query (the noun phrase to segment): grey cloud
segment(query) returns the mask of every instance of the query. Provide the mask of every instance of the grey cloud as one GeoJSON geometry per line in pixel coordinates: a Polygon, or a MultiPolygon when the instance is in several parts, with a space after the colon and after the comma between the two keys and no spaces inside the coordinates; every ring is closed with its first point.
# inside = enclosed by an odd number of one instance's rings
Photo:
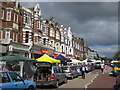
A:
{"type": "MultiPolygon", "coordinates": [[[[111,45],[117,45],[118,43],[118,3],[116,2],[62,2],[64,3],[60,2],[39,2],[40,6],[42,10],[42,12],[43,18],[48,19],[46,18],[54,17],[56,23],[57,22],[59,23],[57,24],[62,24],[66,27],[71,27],[73,34],[79,37],[83,38],[87,41],[90,46],[90,47],[94,47],[94,46],[98,45],[100,49],[96,49],[101,53],[107,56],[109,56],[113,53],[107,49],[105,49],[107,50],[102,52],[101,50],[102,50],[109,47],[112,48],[111,45]],[[100,48],[100,46],[105,46],[105,48],[100,48]]],[[[21,5],[25,4],[23,5],[27,7],[32,7],[36,5],[38,3],[32,2],[30,3],[24,3],[21,5]]]]}

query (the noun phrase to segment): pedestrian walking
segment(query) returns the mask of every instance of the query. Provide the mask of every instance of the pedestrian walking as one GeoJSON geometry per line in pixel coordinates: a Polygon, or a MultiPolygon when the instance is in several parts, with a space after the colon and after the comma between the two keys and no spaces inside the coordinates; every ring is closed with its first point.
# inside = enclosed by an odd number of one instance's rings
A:
{"type": "Polygon", "coordinates": [[[101,63],[101,72],[104,73],[104,63],[101,63]]]}
{"type": "Polygon", "coordinates": [[[104,66],[104,72],[106,72],[108,67],[108,65],[106,63],[104,66]]]}
{"type": "Polygon", "coordinates": [[[86,66],[84,65],[82,65],[81,69],[80,69],[82,74],[82,78],[85,79],[85,78],[86,66]]]}

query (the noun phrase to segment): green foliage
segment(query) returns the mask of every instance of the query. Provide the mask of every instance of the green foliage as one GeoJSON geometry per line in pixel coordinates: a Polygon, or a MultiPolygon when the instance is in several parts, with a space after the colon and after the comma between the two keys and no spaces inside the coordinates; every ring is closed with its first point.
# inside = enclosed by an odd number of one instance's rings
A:
{"type": "Polygon", "coordinates": [[[114,60],[115,59],[119,60],[120,58],[120,52],[116,52],[114,56],[114,60]]]}
{"type": "Polygon", "coordinates": [[[95,56],[94,55],[94,59],[97,60],[100,58],[95,56]]]}
{"type": "Polygon", "coordinates": [[[85,54],[83,57],[83,61],[84,60],[87,58],[85,54]]]}

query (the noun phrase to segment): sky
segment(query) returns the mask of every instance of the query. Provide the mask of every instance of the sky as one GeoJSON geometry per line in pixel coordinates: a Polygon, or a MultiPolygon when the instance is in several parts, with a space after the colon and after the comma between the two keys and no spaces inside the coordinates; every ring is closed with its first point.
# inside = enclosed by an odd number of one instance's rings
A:
{"type": "Polygon", "coordinates": [[[42,15],[43,19],[49,19],[50,17],[54,17],[55,22],[56,22],[60,25],[62,25],[67,28],[70,27],[73,34],[74,35],[78,37],[83,38],[88,42],[88,46],[93,50],[97,51],[100,56],[105,57],[113,57],[114,53],[118,51],[118,3],[116,2],[24,2],[20,4],[27,8],[32,7],[33,7],[37,4],[39,4],[42,12],[42,15]]]}

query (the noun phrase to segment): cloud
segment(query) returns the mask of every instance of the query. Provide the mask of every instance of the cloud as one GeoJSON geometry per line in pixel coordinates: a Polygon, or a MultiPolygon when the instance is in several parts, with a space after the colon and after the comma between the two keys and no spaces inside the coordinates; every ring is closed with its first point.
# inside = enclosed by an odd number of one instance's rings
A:
{"type": "Polygon", "coordinates": [[[99,51],[97,52],[101,55],[100,56],[106,57],[104,56],[113,57],[114,55],[118,50],[118,45],[112,45],[108,46],[107,47],[105,46],[98,46],[92,47],[97,51],[99,51]]]}
{"type": "MultiPolygon", "coordinates": [[[[112,56],[113,48],[112,46],[116,45],[117,47],[118,41],[118,3],[116,2],[55,2],[39,2],[42,12],[43,18],[48,19],[46,18],[54,17],[56,23],[57,21],[59,25],[60,24],[63,24],[65,28],[70,26],[72,31],[75,36],[83,38],[88,41],[89,46],[93,48],[93,50],[95,46],[99,46],[99,48],[97,48],[98,52],[100,52],[102,56],[103,54],[106,56],[112,56]],[[105,47],[102,47],[103,46],[105,47]]],[[[24,4],[27,8],[28,6],[31,7],[35,6],[36,3],[32,2],[33,3],[24,3],[24,4]]]]}

